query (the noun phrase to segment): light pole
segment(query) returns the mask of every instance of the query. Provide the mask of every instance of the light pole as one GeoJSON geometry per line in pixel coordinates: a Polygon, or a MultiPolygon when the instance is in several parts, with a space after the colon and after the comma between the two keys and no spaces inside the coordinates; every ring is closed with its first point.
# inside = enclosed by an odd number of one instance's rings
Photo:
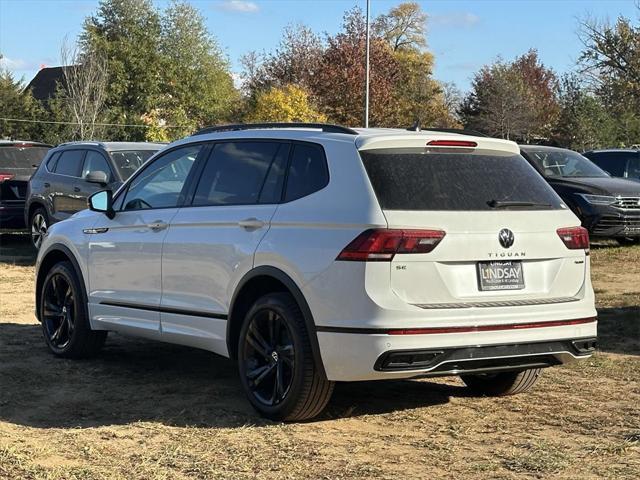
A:
{"type": "Polygon", "coordinates": [[[366,48],[365,87],[365,107],[364,124],[365,128],[369,128],[369,78],[370,72],[369,73],[370,38],[370,28],[369,24],[370,12],[370,0],[366,0],[366,48]]]}

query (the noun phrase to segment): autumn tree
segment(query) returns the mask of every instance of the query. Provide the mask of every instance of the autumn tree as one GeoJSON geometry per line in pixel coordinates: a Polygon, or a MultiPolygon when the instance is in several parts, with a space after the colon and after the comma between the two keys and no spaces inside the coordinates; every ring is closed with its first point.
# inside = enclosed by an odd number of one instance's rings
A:
{"type": "Polygon", "coordinates": [[[558,114],[558,107],[556,98],[557,82],[555,74],[541,63],[535,51],[531,51],[511,62],[497,61],[491,65],[486,66],[476,73],[472,82],[472,89],[463,101],[460,112],[464,125],[468,128],[503,138],[527,142],[533,139],[546,138],[550,136],[558,114]]]}
{"type": "Polygon", "coordinates": [[[394,51],[403,50],[419,50],[426,47],[426,27],[427,15],[422,10],[420,6],[417,2],[406,2],[392,8],[388,13],[380,15],[372,24],[372,32],[387,41],[394,51]]]}
{"type": "Polygon", "coordinates": [[[259,92],[257,95],[254,108],[245,119],[248,122],[326,122],[326,116],[315,109],[310,100],[308,93],[301,87],[294,85],[288,85],[283,87],[272,87],[268,90],[259,92]]]}
{"type": "MultiPolygon", "coordinates": [[[[357,7],[345,13],[342,29],[337,35],[327,37],[328,46],[323,54],[317,70],[313,78],[312,89],[318,101],[321,111],[327,115],[331,121],[352,126],[363,125],[365,68],[364,60],[366,27],[362,11],[357,7]]],[[[395,126],[397,107],[397,99],[393,92],[400,77],[400,68],[392,50],[386,41],[378,37],[372,37],[370,45],[370,123],[376,126],[395,126]]]]}

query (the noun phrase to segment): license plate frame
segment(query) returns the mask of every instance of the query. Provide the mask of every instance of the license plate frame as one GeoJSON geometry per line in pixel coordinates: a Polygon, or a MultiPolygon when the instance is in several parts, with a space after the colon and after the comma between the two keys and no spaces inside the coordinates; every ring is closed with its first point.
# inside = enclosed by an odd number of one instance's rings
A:
{"type": "Polygon", "coordinates": [[[481,261],[476,264],[477,279],[479,291],[504,291],[521,290],[525,288],[523,266],[522,261],[516,260],[508,260],[506,261],[481,261]]]}

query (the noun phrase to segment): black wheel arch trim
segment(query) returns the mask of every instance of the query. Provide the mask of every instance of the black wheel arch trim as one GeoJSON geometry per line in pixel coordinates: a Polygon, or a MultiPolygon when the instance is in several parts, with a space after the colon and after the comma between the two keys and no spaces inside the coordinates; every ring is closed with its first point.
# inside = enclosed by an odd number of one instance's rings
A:
{"type": "Polygon", "coordinates": [[[278,268],[270,266],[259,266],[249,271],[240,281],[235,290],[230,304],[227,331],[227,348],[230,353],[236,350],[230,337],[231,331],[231,322],[242,321],[234,318],[231,313],[235,310],[237,297],[247,283],[254,278],[261,276],[271,277],[282,283],[292,295],[300,308],[304,319],[308,334],[314,360],[322,375],[326,376],[321,356],[316,327],[311,311],[305,298],[301,290],[290,276],[278,268]]]}
{"type": "MultiPolygon", "coordinates": [[[[87,292],[83,274],[79,264],[72,251],[68,247],[63,244],[55,243],[50,246],[42,257],[44,259],[54,251],[60,252],[66,256],[71,264],[77,276],[81,291],[82,298],[84,299],[83,305],[88,319],[87,292]]],[[[36,273],[35,306],[35,311],[37,319],[41,322],[41,317],[39,307],[39,297],[41,293],[44,280],[45,273],[41,271],[42,262],[41,262],[36,273]]]]}

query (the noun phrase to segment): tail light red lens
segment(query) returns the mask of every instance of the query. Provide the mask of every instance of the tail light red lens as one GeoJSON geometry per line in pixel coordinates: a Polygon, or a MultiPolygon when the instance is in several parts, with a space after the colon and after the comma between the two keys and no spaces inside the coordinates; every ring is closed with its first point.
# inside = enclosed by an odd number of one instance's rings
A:
{"type": "Polygon", "coordinates": [[[565,245],[569,249],[584,249],[588,255],[590,246],[588,230],[583,227],[568,227],[558,229],[557,233],[565,245]]]}
{"type": "Polygon", "coordinates": [[[0,173],[0,182],[7,180],[9,180],[14,177],[14,174],[8,173],[0,173]]]}
{"type": "Polygon", "coordinates": [[[364,232],[354,239],[338,256],[336,260],[351,261],[391,261],[396,253],[406,254],[429,253],[437,246],[445,235],[445,231],[437,230],[378,229],[372,229],[364,232]]]}

